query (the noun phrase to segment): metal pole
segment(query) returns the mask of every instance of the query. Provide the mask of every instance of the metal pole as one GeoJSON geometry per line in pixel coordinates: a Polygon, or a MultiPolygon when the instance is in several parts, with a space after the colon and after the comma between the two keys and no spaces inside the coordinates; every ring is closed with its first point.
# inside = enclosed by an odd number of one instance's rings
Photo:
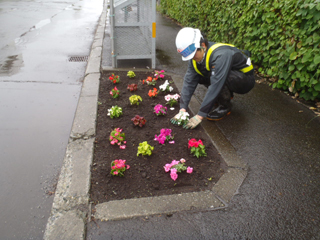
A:
{"type": "Polygon", "coordinates": [[[156,0],[152,0],[152,32],[152,68],[155,69],[156,65],[156,0]]]}

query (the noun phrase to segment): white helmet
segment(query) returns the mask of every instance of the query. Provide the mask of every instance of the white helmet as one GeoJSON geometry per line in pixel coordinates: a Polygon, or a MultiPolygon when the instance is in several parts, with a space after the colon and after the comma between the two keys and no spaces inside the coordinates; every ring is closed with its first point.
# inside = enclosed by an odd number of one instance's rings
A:
{"type": "Polygon", "coordinates": [[[176,43],[177,50],[182,56],[182,60],[185,61],[189,60],[193,58],[196,52],[197,48],[200,48],[200,40],[202,37],[201,33],[199,29],[194,29],[189,27],[185,27],[178,32],[175,43],[176,43]]]}

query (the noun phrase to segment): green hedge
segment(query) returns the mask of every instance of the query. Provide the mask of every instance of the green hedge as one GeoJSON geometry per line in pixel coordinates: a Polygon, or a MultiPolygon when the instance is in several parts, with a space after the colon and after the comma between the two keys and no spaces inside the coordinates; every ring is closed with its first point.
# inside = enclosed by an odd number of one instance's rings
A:
{"type": "Polygon", "coordinates": [[[224,42],[233,44],[243,49],[251,51],[253,61],[258,68],[259,72],[267,77],[277,79],[272,85],[272,87],[287,90],[296,95],[307,100],[311,100],[320,99],[320,0],[226,0],[160,0],[160,11],[181,23],[184,26],[199,28],[202,32],[206,33],[208,39],[217,42],[224,42]]]}

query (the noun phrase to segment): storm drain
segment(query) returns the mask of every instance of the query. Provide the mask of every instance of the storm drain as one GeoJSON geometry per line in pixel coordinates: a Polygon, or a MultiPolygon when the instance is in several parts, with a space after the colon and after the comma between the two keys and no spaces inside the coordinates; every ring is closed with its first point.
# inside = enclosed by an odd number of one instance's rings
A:
{"type": "Polygon", "coordinates": [[[69,57],[68,61],[71,62],[87,62],[89,57],[90,56],[72,56],[70,57],[69,57]]]}

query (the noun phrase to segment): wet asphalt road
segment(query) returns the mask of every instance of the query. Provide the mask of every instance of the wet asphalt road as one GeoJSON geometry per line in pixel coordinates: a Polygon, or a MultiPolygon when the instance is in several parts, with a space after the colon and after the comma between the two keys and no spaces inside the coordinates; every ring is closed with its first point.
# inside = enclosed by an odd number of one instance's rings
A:
{"type": "Polygon", "coordinates": [[[50,193],[54,188],[60,171],[68,140],[85,72],[86,62],[68,62],[69,56],[88,56],[98,21],[102,11],[103,1],[84,0],[48,1],[43,0],[35,1],[12,1],[0,0],[0,47],[1,51],[0,60],[0,141],[0,239],[42,239],[44,231],[51,209],[53,197],[50,193]]]}
{"type": "MultiPolygon", "coordinates": [[[[261,84],[256,84],[255,88],[249,93],[245,95],[235,95],[233,102],[233,109],[231,115],[216,123],[221,130],[234,147],[241,158],[248,163],[249,168],[247,177],[228,207],[222,210],[203,212],[188,212],[176,213],[171,216],[161,215],[116,221],[104,222],[90,222],[88,229],[88,239],[232,239],[320,239],[320,120],[305,106],[280,91],[270,89],[269,85],[261,84]]],[[[183,76],[187,66],[176,53],[174,42],[177,33],[180,27],[173,22],[157,14],[157,69],[163,69],[183,76]]],[[[205,89],[200,87],[196,91],[197,98],[201,100],[205,93],[205,89]]]]}

